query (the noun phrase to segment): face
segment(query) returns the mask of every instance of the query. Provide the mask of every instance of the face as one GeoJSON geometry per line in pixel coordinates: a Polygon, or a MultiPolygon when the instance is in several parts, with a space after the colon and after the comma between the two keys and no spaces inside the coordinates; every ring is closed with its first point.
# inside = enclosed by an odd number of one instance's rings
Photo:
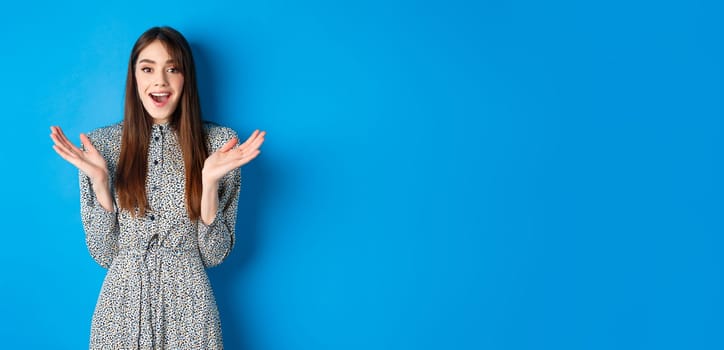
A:
{"type": "Polygon", "coordinates": [[[156,40],[143,49],[140,53],[136,62],[135,75],[137,86],[137,92],[147,113],[153,118],[154,124],[167,123],[178,104],[183,89],[184,77],[162,43],[156,40]]]}

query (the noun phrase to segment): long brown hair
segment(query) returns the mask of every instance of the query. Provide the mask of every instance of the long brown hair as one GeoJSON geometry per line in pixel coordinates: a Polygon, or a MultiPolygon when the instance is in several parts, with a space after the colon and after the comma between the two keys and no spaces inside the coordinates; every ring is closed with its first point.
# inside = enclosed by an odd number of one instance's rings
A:
{"type": "Polygon", "coordinates": [[[178,105],[170,117],[169,126],[176,132],[183,156],[185,167],[185,188],[187,212],[192,221],[200,218],[200,205],[202,189],[202,172],[203,164],[208,155],[201,115],[201,110],[194,64],[190,46],[182,34],[170,27],[153,27],[142,34],[135,43],[130,56],[126,81],[124,114],[121,151],[116,173],[115,188],[118,194],[120,208],[142,216],[149,210],[145,183],[148,167],[148,152],[153,121],[144,108],[140,97],[137,92],[137,83],[135,77],[136,62],[141,51],[150,44],[157,40],[163,44],[184,77],[184,84],[178,105]]]}

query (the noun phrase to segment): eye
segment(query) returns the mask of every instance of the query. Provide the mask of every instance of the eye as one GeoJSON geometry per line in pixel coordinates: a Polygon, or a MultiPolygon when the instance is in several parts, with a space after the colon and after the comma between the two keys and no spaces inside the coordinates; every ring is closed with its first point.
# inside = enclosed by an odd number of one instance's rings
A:
{"type": "Polygon", "coordinates": [[[172,73],[179,73],[179,70],[178,69],[174,67],[171,67],[167,69],[167,72],[172,73]]]}
{"type": "Polygon", "coordinates": [[[151,68],[147,67],[143,67],[140,69],[142,72],[149,73],[153,70],[151,68]]]}

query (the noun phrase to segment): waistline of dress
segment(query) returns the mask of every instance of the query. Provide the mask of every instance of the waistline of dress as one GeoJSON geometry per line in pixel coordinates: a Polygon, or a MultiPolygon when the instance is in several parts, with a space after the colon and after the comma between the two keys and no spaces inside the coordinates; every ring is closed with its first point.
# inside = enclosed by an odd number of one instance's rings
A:
{"type": "Polygon", "coordinates": [[[146,257],[150,253],[159,253],[165,255],[181,256],[192,255],[197,255],[200,253],[196,247],[183,248],[177,247],[166,247],[158,245],[154,245],[156,246],[151,246],[146,249],[136,248],[121,248],[118,253],[118,255],[131,256],[146,257]]]}

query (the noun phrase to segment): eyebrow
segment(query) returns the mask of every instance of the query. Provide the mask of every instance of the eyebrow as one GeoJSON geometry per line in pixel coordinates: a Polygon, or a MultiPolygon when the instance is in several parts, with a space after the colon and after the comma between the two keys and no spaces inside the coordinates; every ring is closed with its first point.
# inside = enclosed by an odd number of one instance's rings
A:
{"type": "MultiPolygon", "coordinates": [[[[156,62],[150,59],[144,59],[146,58],[139,60],[138,64],[143,63],[155,64],[156,62]]],[[[176,62],[172,59],[170,59],[166,61],[167,65],[169,63],[173,63],[176,62]]]]}

